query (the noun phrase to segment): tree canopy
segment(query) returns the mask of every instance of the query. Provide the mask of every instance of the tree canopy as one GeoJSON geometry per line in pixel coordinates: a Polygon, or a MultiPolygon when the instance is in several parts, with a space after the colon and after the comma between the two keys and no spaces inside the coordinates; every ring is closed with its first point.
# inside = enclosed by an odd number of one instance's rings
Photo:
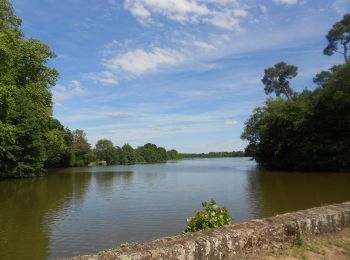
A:
{"type": "Polygon", "coordinates": [[[328,42],[328,44],[324,50],[324,54],[327,55],[332,55],[336,52],[342,54],[346,63],[349,59],[350,37],[350,14],[345,14],[347,15],[344,15],[343,19],[333,25],[331,29],[328,33],[326,37],[328,42]]]}
{"type": "Polygon", "coordinates": [[[336,65],[327,71],[322,71],[315,76],[313,80],[317,87],[313,90],[304,90],[300,94],[290,89],[289,84],[286,80],[296,76],[297,70],[296,66],[289,67],[284,61],[275,67],[266,69],[263,81],[266,94],[276,91],[276,98],[268,98],[264,106],[256,108],[251,116],[246,122],[241,138],[249,141],[245,152],[250,155],[261,165],[271,169],[322,171],[350,171],[350,62],[348,62],[348,51],[350,40],[350,14],[346,14],[341,21],[337,22],[327,34],[328,45],[324,51],[325,55],[332,55],[335,51],[344,54],[345,64],[341,65],[336,65]],[[280,93],[286,95],[287,100],[280,97],[280,93]],[[293,93],[292,99],[288,93],[293,93]]]}
{"type": "Polygon", "coordinates": [[[96,156],[98,160],[103,160],[112,165],[119,164],[149,163],[164,162],[168,160],[176,160],[181,159],[181,157],[176,150],[173,149],[169,151],[162,147],[158,147],[154,144],[148,143],[135,149],[128,144],[124,144],[121,148],[114,146],[110,140],[102,139],[97,142],[95,150],[96,156]]]}
{"type": "Polygon", "coordinates": [[[50,131],[48,126],[52,118],[52,99],[49,87],[55,84],[58,74],[56,70],[47,66],[48,60],[56,56],[48,46],[36,39],[26,39],[20,28],[21,20],[14,14],[12,6],[8,0],[0,0],[0,105],[1,110],[0,115],[0,177],[20,177],[40,175],[42,173],[44,164],[49,155],[49,144],[58,138],[56,132],[50,131]]]}
{"type": "Polygon", "coordinates": [[[339,66],[335,72],[331,72],[324,84],[312,91],[306,90],[295,95],[294,99],[288,100],[280,98],[269,98],[264,106],[256,108],[253,114],[246,123],[242,138],[249,142],[246,151],[261,165],[273,169],[320,171],[343,171],[350,170],[350,62],[346,64],[339,66]]]}
{"type": "Polygon", "coordinates": [[[265,69],[264,74],[262,81],[265,86],[264,90],[267,95],[273,93],[275,93],[278,98],[283,95],[289,99],[293,96],[293,91],[290,86],[289,80],[297,76],[297,72],[298,68],[296,66],[290,65],[284,62],[279,62],[272,67],[265,69]]]}

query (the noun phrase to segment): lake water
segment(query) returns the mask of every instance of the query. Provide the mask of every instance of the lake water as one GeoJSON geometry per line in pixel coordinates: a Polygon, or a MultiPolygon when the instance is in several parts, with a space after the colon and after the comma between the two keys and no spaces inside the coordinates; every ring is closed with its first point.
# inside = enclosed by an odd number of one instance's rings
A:
{"type": "Polygon", "coordinates": [[[186,228],[186,218],[192,215],[195,210],[200,210],[202,201],[215,198],[220,206],[224,206],[228,208],[236,223],[251,219],[275,215],[281,213],[350,200],[350,174],[296,173],[269,172],[257,169],[256,164],[248,158],[221,158],[219,159],[205,159],[185,160],[160,164],[59,169],[50,172],[44,177],[33,179],[0,181],[0,259],[47,259],[94,253],[117,245],[124,242],[139,242],[179,233],[186,228]]]}

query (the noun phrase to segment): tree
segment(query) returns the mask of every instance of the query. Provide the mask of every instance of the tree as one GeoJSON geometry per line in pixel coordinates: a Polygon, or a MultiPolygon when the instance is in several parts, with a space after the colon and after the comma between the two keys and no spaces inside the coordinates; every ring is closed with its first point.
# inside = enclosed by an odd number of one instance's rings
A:
{"type": "Polygon", "coordinates": [[[350,47],[350,14],[346,14],[341,21],[335,23],[331,29],[328,33],[326,37],[328,42],[328,44],[324,50],[324,54],[327,55],[331,56],[332,55],[336,52],[342,54],[344,57],[345,62],[347,62],[349,58],[348,52],[350,47]]]}
{"type": "Polygon", "coordinates": [[[291,88],[288,80],[293,78],[297,76],[297,72],[298,68],[296,66],[290,65],[284,62],[280,62],[271,67],[264,70],[264,76],[262,81],[265,86],[264,90],[267,95],[274,92],[276,95],[278,97],[282,95],[286,96],[288,100],[293,96],[293,91],[291,88]]]}
{"type": "Polygon", "coordinates": [[[0,0],[0,110],[0,142],[0,177],[24,177],[42,175],[44,164],[50,153],[46,142],[48,137],[53,135],[48,134],[49,130],[48,125],[52,117],[52,98],[49,87],[55,84],[58,74],[56,70],[47,66],[48,60],[56,56],[48,46],[36,39],[25,39],[23,33],[20,28],[21,24],[21,19],[15,16],[11,3],[7,0],[0,0]]]}
{"type": "Polygon", "coordinates": [[[112,165],[120,163],[119,162],[119,152],[117,148],[113,145],[112,141],[106,139],[102,139],[98,141],[95,147],[95,151],[96,155],[99,160],[104,160],[106,161],[108,165],[112,165]]]}
{"type": "Polygon", "coordinates": [[[167,151],[167,159],[170,160],[177,160],[181,157],[178,152],[174,149],[167,151]]]}
{"type": "Polygon", "coordinates": [[[94,156],[92,153],[91,149],[91,145],[88,143],[85,132],[82,130],[78,129],[72,132],[73,138],[72,146],[73,150],[72,163],[73,166],[85,166],[89,164],[93,159],[94,161],[94,156]]]}
{"type": "Polygon", "coordinates": [[[248,140],[247,152],[261,165],[270,169],[285,170],[330,171],[350,171],[350,165],[350,119],[350,62],[339,67],[335,72],[331,73],[330,78],[323,84],[322,88],[317,88],[313,91],[305,90],[297,95],[293,99],[287,100],[280,98],[273,99],[269,98],[264,106],[257,108],[246,123],[242,138],[248,140]]]}
{"type": "Polygon", "coordinates": [[[316,75],[313,79],[313,82],[319,86],[323,86],[330,78],[332,74],[332,73],[336,72],[340,67],[341,69],[341,65],[335,65],[327,71],[322,71],[316,75]]]}
{"type": "Polygon", "coordinates": [[[122,153],[124,159],[122,159],[122,164],[131,164],[135,163],[136,159],[136,157],[134,149],[128,144],[124,144],[121,149],[122,153]]]}
{"type": "Polygon", "coordinates": [[[66,136],[68,134],[66,130],[62,124],[56,119],[52,118],[49,122],[48,127],[49,129],[47,133],[46,132],[47,159],[45,162],[45,168],[49,168],[65,166],[69,166],[69,163],[66,162],[64,158],[71,155],[70,147],[71,145],[66,136]]]}

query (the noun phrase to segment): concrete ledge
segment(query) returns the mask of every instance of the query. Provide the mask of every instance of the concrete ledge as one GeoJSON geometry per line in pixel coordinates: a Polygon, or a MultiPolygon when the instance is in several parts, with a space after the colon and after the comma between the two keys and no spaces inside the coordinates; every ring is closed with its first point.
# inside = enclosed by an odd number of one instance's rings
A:
{"type": "Polygon", "coordinates": [[[226,259],[241,258],[240,256],[251,253],[264,252],[272,251],[278,249],[288,247],[298,242],[302,236],[314,236],[327,233],[339,231],[346,227],[350,227],[350,202],[346,202],[339,204],[314,208],[285,214],[263,219],[259,219],[225,227],[163,238],[147,243],[132,245],[126,248],[110,250],[98,255],[74,257],[70,259],[79,260],[112,259],[130,259],[134,260],[163,259],[226,259]]]}

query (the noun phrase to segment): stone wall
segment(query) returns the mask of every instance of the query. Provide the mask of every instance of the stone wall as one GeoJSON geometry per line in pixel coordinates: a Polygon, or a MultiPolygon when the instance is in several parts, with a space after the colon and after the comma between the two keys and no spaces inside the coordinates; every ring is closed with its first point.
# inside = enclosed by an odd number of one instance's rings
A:
{"type": "Polygon", "coordinates": [[[297,243],[302,236],[313,236],[337,231],[350,226],[350,202],[340,204],[332,205],[294,212],[263,219],[254,220],[221,228],[208,230],[163,238],[147,243],[133,245],[123,248],[106,251],[98,255],[90,256],[83,256],[72,258],[76,260],[109,259],[131,259],[133,260],[150,259],[240,259],[244,254],[255,253],[265,251],[265,252],[287,247],[297,243]]]}

